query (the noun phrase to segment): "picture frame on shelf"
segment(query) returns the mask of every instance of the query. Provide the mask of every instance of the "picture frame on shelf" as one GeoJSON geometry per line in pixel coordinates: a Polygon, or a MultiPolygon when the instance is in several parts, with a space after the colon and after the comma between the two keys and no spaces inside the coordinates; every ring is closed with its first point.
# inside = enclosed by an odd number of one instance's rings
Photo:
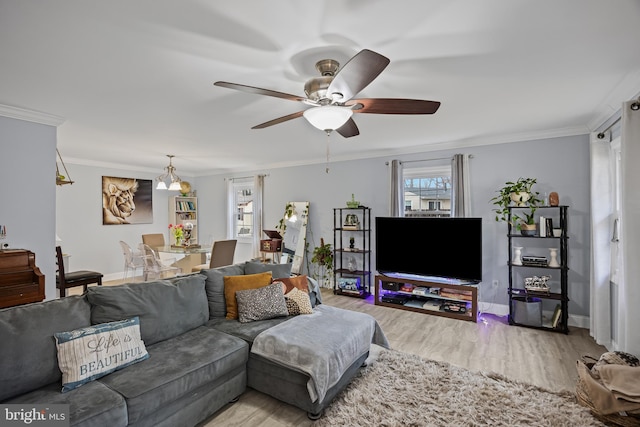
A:
{"type": "Polygon", "coordinates": [[[338,285],[339,289],[343,292],[350,293],[355,293],[359,294],[361,289],[361,281],[360,277],[339,277],[338,280],[338,285]]]}
{"type": "Polygon", "coordinates": [[[355,214],[347,214],[344,221],[343,225],[343,229],[348,230],[359,230],[360,228],[360,222],[358,216],[355,214]]]}

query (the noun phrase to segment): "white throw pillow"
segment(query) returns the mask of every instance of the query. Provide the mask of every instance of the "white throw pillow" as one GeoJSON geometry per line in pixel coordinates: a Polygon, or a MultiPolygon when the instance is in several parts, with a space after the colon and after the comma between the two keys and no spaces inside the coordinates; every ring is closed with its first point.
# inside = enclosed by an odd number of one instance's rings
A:
{"type": "Polygon", "coordinates": [[[131,319],[100,324],[67,332],[55,333],[59,367],[62,373],[62,392],[66,392],[115,371],[140,361],[147,359],[149,355],[140,336],[139,318],[137,316],[131,319]]]}

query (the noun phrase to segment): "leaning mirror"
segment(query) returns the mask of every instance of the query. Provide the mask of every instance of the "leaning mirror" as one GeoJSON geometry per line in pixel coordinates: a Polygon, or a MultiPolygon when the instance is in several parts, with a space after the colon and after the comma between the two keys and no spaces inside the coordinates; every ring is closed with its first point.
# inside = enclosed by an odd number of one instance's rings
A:
{"type": "Polygon", "coordinates": [[[292,262],[292,267],[291,272],[295,274],[300,274],[302,268],[305,249],[306,235],[308,220],[309,202],[288,202],[285,207],[285,212],[283,217],[280,222],[279,230],[283,238],[283,258],[287,258],[285,262],[292,262]]]}

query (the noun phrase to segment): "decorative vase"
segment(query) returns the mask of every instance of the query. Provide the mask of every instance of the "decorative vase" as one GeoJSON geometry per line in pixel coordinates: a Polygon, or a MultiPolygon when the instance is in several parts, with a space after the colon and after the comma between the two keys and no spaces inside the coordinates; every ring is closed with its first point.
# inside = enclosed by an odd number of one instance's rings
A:
{"type": "Polygon", "coordinates": [[[182,238],[178,237],[176,237],[176,246],[182,246],[182,238]]]}
{"type": "Polygon", "coordinates": [[[514,247],[514,258],[512,262],[513,265],[522,265],[522,258],[521,260],[522,251],[523,247],[514,247]]]}
{"type": "Polygon", "coordinates": [[[347,267],[350,272],[355,272],[357,269],[357,262],[355,258],[353,256],[349,258],[347,267]]]}
{"type": "Polygon", "coordinates": [[[560,267],[560,266],[557,259],[557,255],[558,249],[556,248],[549,248],[550,254],[550,261],[548,265],[550,267],[560,267]]]}
{"type": "Polygon", "coordinates": [[[535,236],[536,230],[536,224],[530,224],[520,223],[520,230],[522,235],[525,236],[535,236]]]}
{"type": "Polygon", "coordinates": [[[510,197],[512,201],[515,205],[520,207],[525,206],[527,205],[527,201],[531,198],[531,194],[527,192],[513,192],[515,193],[510,193],[510,197]]]}

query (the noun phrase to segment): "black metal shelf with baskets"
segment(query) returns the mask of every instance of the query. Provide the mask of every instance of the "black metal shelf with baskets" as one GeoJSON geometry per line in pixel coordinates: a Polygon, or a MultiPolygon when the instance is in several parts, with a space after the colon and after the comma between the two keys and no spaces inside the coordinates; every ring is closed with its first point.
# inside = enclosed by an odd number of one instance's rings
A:
{"type": "Polygon", "coordinates": [[[356,208],[334,208],[334,272],[334,294],[365,298],[371,295],[371,208],[361,206],[356,208]],[[359,291],[350,291],[340,287],[341,279],[359,279],[359,291]],[[348,215],[355,215],[358,220],[357,226],[352,224],[348,227],[345,223],[348,215]],[[350,248],[348,243],[352,237],[354,242],[354,247],[350,248]],[[349,265],[352,261],[356,265],[349,265]]]}
{"type": "Polygon", "coordinates": [[[539,212],[545,213],[550,212],[559,219],[560,236],[521,235],[514,233],[513,220],[514,211],[531,209],[524,205],[523,207],[509,207],[507,236],[508,240],[508,250],[509,256],[508,260],[509,280],[508,288],[509,306],[509,324],[569,334],[568,321],[568,238],[568,206],[541,206],[537,208],[539,212]],[[545,240],[553,243],[558,251],[558,266],[521,263],[523,264],[514,264],[514,241],[527,241],[528,238],[532,243],[545,240]],[[533,299],[558,301],[552,317],[551,322],[557,319],[557,324],[543,322],[539,325],[521,321],[522,317],[517,315],[517,306],[522,303],[530,303],[533,299]],[[518,273],[525,274],[529,272],[534,273],[540,271],[559,272],[559,292],[530,291],[525,288],[524,284],[520,286],[514,286],[514,275],[518,273]]]}

